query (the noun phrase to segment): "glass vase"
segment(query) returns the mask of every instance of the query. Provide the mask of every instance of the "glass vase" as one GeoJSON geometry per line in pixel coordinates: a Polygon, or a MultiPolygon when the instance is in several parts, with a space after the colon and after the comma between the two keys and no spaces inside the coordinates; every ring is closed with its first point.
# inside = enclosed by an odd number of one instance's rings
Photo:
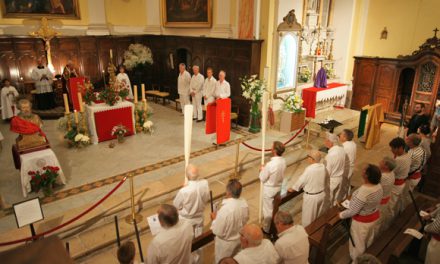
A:
{"type": "Polygon", "coordinates": [[[260,132],[261,128],[260,117],[261,119],[261,114],[259,109],[258,102],[252,102],[250,116],[250,125],[249,132],[253,133],[257,133],[260,132]]]}

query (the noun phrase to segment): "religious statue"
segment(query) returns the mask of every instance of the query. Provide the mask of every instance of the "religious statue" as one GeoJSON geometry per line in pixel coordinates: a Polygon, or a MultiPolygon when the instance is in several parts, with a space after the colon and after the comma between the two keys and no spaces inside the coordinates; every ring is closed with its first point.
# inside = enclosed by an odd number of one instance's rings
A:
{"type": "Polygon", "coordinates": [[[32,104],[29,100],[25,99],[21,99],[18,103],[18,108],[20,109],[20,113],[16,116],[11,119],[10,129],[11,131],[19,134],[16,140],[17,147],[19,151],[27,149],[32,148],[48,144],[45,135],[41,128],[43,124],[39,116],[32,113],[32,104]]]}
{"type": "Polygon", "coordinates": [[[79,76],[71,60],[68,60],[68,61],[65,67],[64,66],[62,77],[63,93],[67,93],[70,94],[69,87],[69,80],[70,78],[74,78],[79,76]]]}

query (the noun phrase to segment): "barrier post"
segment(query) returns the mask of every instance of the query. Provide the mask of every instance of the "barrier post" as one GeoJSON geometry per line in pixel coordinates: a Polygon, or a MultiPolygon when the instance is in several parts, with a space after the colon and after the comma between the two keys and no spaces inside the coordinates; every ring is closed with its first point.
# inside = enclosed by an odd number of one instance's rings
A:
{"type": "Polygon", "coordinates": [[[235,179],[240,179],[239,175],[238,174],[238,169],[239,163],[238,165],[239,159],[239,152],[241,143],[241,139],[239,139],[237,144],[236,147],[235,165],[234,168],[234,175],[235,179]]]}
{"type": "Polygon", "coordinates": [[[130,224],[141,222],[143,218],[142,215],[136,213],[135,210],[134,191],[134,185],[133,174],[131,173],[129,174],[130,186],[130,190],[131,210],[131,214],[125,217],[125,221],[130,224]]]}

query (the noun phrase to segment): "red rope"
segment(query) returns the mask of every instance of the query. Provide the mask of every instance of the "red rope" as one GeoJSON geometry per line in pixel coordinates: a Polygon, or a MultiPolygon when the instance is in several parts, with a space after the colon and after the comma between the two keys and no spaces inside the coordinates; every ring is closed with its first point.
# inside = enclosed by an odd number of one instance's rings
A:
{"type": "MultiPolygon", "coordinates": [[[[300,134],[308,124],[309,122],[310,121],[306,121],[305,123],[299,131],[292,136],[289,140],[282,144],[286,145],[288,144],[300,134]]],[[[250,149],[258,151],[262,151],[262,149],[251,146],[244,142],[241,143],[250,149]]],[[[264,149],[265,152],[267,152],[271,151],[271,149],[264,149]]]]}
{"type": "Polygon", "coordinates": [[[0,246],[4,246],[11,245],[36,239],[38,238],[54,232],[74,222],[79,219],[83,216],[88,213],[99,205],[104,201],[111,195],[124,183],[127,178],[128,177],[124,177],[113,189],[97,202],[77,216],[62,224],[44,232],[33,236],[21,239],[5,242],[0,243],[0,246]]]}

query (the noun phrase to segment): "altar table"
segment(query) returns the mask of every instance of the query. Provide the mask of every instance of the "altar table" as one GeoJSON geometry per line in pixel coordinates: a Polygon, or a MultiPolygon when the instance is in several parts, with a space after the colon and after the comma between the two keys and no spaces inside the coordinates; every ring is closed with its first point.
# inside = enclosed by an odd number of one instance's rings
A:
{"type": "Polygon", "coordinates": [[[343,107],[345,104],[348,87],[346,84],[336,83],[330,83],[327,88],[319,88],[315,87],[305,88],[302,91],[303,107],[307,109],[306,113],[306,117],[315,118],[318,103],[319,104],[325,104],[329,103],[333,105],[330,106],[343,107]]]}
{"type": "Polygon", "coordinates": [[[126,101],[122,101],[124,102],[119,102],[113,106],[110,106],[104,103],[94,104],[90,106],[86,104],[86,110],[87,114],[89,131],[92,143],[97,144],[104,141],[114,139],[117,137],[110,134],[114,126],[121,125],[125,126],[127,130],[126,136],[129,136],[135,134],[134,105],[133,103],[126,101]]]}
{"type": "Polygon", "coordinates": [[[20,156],[21,167],[20,171],[22,187],[23,196],[26,197],[29,192],[31,192],[31,176],[27,174],[30,171],[42,170],[43,167],[48,166],[54,166],[60,168],[59,172],[59,176],[57,177],[56,184],[65,184],[66,182],[63,171],[55,154],[51,149],[44,149],[46,150],[35,151],[30,153],[22,154],[20,156]]]}

